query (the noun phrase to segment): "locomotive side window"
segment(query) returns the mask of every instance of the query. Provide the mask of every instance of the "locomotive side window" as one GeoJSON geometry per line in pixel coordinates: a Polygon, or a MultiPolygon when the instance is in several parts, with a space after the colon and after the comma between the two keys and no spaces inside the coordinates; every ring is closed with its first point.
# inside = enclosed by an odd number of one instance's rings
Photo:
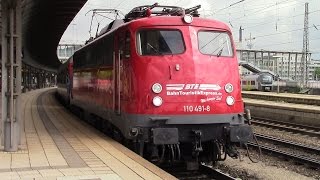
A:
{"type": "Polygon", "coordinates": [[[120,34],[119,41],[119,48],[121,59],[129,59],[130,57],[130,34],[128,30],[127,32],[120,34]]]}
{"type": "Polygon", "coordinates": [[[228,34],[226,32],[210,31],[200,31],[198,34],[198,43],[200,52],[204,54],[215,56],[219,56],[232,57],[233,55],[233,51],[230,38],[228,34]]]}
{"type": "Polygon", "coordinates": [[[113,64],[114,38],[114,37],[115,36],[111,35],[105,37],[101,40],[94,43],[89,47],[86,47],[79,51],[75,52],[74,57],[74,67],[76,70],[79,69],[93,67],[105,65],[108,66],[114,65],[113,64]]]}
{"type": "Polygon", "coordinates": [[[124,59],[124,50],[125,42],[125,38],[123,34],[124,33],[119,33],[118,41],[119,43],[119,48],[118,46],[119,49],[120,59],[124,59]]]}
{"type": "Polygon", "coordinates": [[[125,42],[124,55],[126,59],[129,58],[130,58],[130,43],[131,37],[130,39],[130,34],[127,30],[125,37],[125,42]]]}
{"type": "Polygon", "coordinates": [[[153,29],[149,29],[147,30],[143,30],[138,33],[137,43],[138,53],[141,55],[154,55],[173,54],[180,54],[184,52],[185,51],[185,47],[181,32],[177,30],[163,30],[153,29]]]}

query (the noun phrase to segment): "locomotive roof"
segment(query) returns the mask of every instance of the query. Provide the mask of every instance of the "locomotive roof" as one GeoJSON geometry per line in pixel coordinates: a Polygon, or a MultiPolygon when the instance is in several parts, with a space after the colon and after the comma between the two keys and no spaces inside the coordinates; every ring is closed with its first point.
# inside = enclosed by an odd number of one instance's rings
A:
{"type": "Polygon", "coordinates": [[[230,28],[224,23],[223,22],[212,19],[197,17],[193,17],[193,22],[189,24],[184,22],[183,20],[183,16],[149,16],[151,17],[146,17],[137,19],[127,22],[125,22],[121,25],[116,25],[118,26],[112,29],[111,29],[107,32],[97,37],[81,48],[75,52],[75,53],[84,49],[89,45],[93,44],[99,40],[100,39],[111,34],[120,28],[126,26],[133,30],[136,30],[142,27],[161,26],[193,26],[210,28],[224,30],[229,31],[231,34],[230,28]]]}
{"type": "Polygon", "coordinates": [[[212,19],[197,17],[193,17],[193,22],[189,24],[184,22],[183,20],[183,16],[150,16],[152,17],[147,17],[134,20],[129,22],[130,26],[133,28],[137,28],[145,26],[169,26],[173,25],[177,26],[181,25],[182,26],[189,26],[208,27],[217,29],[221,29],[225,30],[230,31],[230,29],[225,23],[212,19]]]}

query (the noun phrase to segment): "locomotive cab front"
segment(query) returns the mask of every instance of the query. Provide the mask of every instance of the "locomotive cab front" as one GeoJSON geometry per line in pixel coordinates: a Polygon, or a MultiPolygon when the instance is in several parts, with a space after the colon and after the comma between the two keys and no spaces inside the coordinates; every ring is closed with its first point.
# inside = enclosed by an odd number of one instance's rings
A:
{"type": "Polygon", "coordinates": [[[139,20],[131,24],[135,51],[132,52],[133,81],[135,105],[132,109],[135,115],[134,120],[136,126],[130,130],[141,134],[139,141],[148,142],[152,147],[152,154],[157,154],[167,148],[172,152],[183,149],[182,153],[174,152],[185,157],[201,158],[205,161],[223,160],[224,156],[220,153],[227,153],[231,156],[238,156],[231,146],[233,142],[247,142],[252,136],[251,128],[244,124],[243,109],[243,103],[241,95],[239,75],[235,49],[232,42],[231,33],[228,27],[220,22],[196,18],[190,23],[186,23],[179,17],[153,17],[139,20]]]}

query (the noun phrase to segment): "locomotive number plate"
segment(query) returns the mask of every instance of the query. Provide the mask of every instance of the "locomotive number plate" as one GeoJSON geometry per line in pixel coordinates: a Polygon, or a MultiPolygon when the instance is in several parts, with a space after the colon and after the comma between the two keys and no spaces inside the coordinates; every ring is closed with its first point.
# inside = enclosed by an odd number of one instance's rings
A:
{"type": "Polygon", "coordinates": [[[190,106],[186,105],[184,106],[183,107],[183,111],[186,112],[210,112],[211,108],[210,105],[202,105],[190,106]]]}

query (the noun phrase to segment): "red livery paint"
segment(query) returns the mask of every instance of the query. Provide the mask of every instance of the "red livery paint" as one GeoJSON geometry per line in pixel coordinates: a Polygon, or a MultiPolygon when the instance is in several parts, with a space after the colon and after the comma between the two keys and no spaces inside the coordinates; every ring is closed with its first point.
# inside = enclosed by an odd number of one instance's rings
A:
{"type": "MultiPolygon", "coordinates": [[[[185,142],[192,151],[200,150],[189,144],[195,143],[203,142],[213,142],[225,146],[230,145],[229,134],[233,129],[244,127],[243,114],[244,110],[235,48],[230,30],[226,24],[215,20],[200,18],[194,9],[181,9],[181,14],[172,10],[176,7],[153,5],[134,9],[127,15],[125,20],[117,20],[110,24],[107,32],[96,38],[74,54],[69,62],[68,66],[63,65],[60,69],[60,85],[58,91],[70,104],[74,104],[87,111],[100,117],[118,129],[124,138],[139,142],[148,143],[153,142],[167,142],[155,138],[151,129],[162,128],[156,132],[161,134],[164,128],[178,140],[170,140],[174,144],[185,142]],[[66,74],[62,72],[68,72],[69,84],[63,81],[66,74]],[[154,8],[167,8],[156,12],[154,8]],[[199,137],[199,141],[195,142],[193,136],[199,137]],[[147,12],[152,12],[152,16],[146,16],[147,12]],[[136,135],[136,131],[146,136],[136,135]],[[161,13],[170,14],[162,17],[161,13]],[[185,18],[191,18],[191,23],[185,18]],[[210,130],[218,132],[212,134],[210,130]],[[67,66],[68,71],[64,71],[67,66]]],[[[212,153],[201,150],[203,155],[212,153]]]]}

